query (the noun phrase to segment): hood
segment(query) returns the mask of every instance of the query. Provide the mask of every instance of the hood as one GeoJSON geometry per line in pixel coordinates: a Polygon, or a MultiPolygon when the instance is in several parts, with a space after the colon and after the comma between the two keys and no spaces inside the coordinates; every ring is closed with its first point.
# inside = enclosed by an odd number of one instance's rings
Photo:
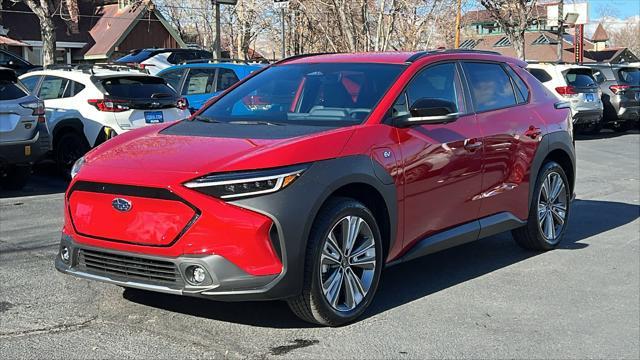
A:
{"type": "Polygon", "coordinates": [[[130,173],[138,172],[150,175],[156,172],[170,172],[193,176],[217,172],[257,169],[283,166],[338,157],[353,132],[354,127],[333,129],[313,126],[283,125],[229,124],[203,123],[191,121],[185,121],[172,125],[146,127],[116,137],[87,154],[85,167],[100,171],[88,171],[104,174],[104,169],[123,169],[130,173]]]}

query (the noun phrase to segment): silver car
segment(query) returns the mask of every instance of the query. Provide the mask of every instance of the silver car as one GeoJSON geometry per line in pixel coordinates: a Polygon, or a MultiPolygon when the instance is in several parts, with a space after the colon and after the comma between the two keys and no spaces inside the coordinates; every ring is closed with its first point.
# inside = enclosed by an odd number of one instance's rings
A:
{"type": "Polygon", "coordinates": [[[44,103],[39,99],[31,94],[19,81],[15,73],[12,69],[0,67],[0,185],[6,189],[19,189],[24,186],[31,172],[31,167],[33,163],[49,151],[49,134],[46,125],[44,103]]]}
{"type": "Polygon", "coordinates": [[[631,129],[637,126],[640,118],[640,67],[621,64],[595,63],[587,65],[593,69],[595,78],[602,92],[602,98],[604,105],[604,119],[605,125],[610,127],[616,131],[623,132],[631,129]]]}

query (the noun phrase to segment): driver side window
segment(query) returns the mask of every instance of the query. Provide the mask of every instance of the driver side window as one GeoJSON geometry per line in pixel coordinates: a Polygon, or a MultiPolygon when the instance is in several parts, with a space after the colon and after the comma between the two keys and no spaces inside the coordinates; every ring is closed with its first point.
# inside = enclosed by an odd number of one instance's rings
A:
{"type": "Polygon", "coordinates": [[[409,115],[409,108],[418,100],[424,98],[445,100],[455,104],[459,113],[465,113],[464,102],[464,97],[455,63],[445,63],[432,66],[430,66],[420,71],[410,82],[405,91],[398,97],[391,110],[391,118],[409,115]]]}

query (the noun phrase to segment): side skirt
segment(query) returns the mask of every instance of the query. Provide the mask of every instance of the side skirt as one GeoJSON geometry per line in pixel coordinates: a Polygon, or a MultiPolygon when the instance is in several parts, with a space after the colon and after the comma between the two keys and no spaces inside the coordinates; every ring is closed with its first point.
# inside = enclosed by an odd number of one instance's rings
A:
{"type": "Polygon", "coordinates": [[[387,266],[391,266],[460,245],[490,236],[517,228],[525,225],[527,221],[522,221],[509,212],[503,212],[463,224],[430,236],[418,242],[402,257],[387,264],[387,266]]]}

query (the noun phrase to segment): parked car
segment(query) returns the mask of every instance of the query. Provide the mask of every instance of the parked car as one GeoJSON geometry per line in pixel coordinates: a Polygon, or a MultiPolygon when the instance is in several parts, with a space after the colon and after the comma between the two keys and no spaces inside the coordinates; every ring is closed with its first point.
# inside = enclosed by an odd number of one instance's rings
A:
{"type": "Polygon", "coordinates": [[[52,135],[53,156],[61,172],[67,176],[74,162],[92,148],[101,144],[112,137],[132,129],[151,124],[176,121],[190,116],[186,100],[179,97],[171,87],[162,79],[124,65],[82,65],[78,66],[64,66],[31,72],[22,76],[21,80],[30,91],[44,101],[46,108],[48,125],[52,135]]]}
{"type": "Polygon", "coordinates": [[[30,63],[24,59],[14,54],[0,48],[0,67],[9,68],[15,71],[17,75],[21,75],[31,70],[38,68],[39,67],[30,63]]]}
{"type": "Polygon", "coordinates": [[[45,115],[43,102],[29,93],[27,89],[20,83],[13,69],[0,67],[0,185],[6,189],[21,189],[26,183],[31,172],[31,164],[49,151],[49,136],[44,116],[45,115]]]}
{"type": "Polygon", "coordinates": [[[609,126],[616,131],[624,132],[633,128],[637,127],[640,116],[640,67],[621,64],[595,63],[587,65],[594,70],[594,76],[602,92],[602,99],[604,106],[604,116],[605,124],[609,126]]]}
{"type": "Polygon", "coordinates": [[[590,68],[584,66],[569,64],[541,63],[530,63],[527,67],[528,71],[559,99],[568,100],[571,106],[573,120],[576,131],[591,134],[599,133],[602,128],[603,106],[601,99],[601,93],[590,68]]]}
{"type": "Polygon", "coordinates": [[[176,49],[166,48],[161,49],[136,49],[129,54],[116,60],[115,63],[136,64],[141,68],[147,70],[151,75],[155,75],[161,71],[172,66],[191,60],[205,59],[209,59],[213,58],[213,54],[209,51],[196,49],[184,49],[180,48],[176,49]]]}
{"type": "Polygon", "coordinates": [[[222,300],[251,300],[286,299],[294,313],[306,321],[333,326],[353,321],[365,311],[375,295],[382,268],[511,229],[517,243],[528,249],[549,250],[556,247],[566,232],[575,179],[575,156],[568,102],[556,99],[527,71],[525,62],[487,52],[457,50],[399,53],[331,54],[298,56],[283,60],[249,76],[188,120],[141,129],[116,137],[77,161],[65,200],[66,221],[55,266],[62,273],[132,288],[222,300]]]}
{"type": "Polygon", "coordinates": [[[171,67],[161,71],[158,75],[166,80],[176,91],[187,99],[189,103],[191,112],[195,112],[207,101],[233,85],[241,79],[262,68],[265,65],[244,63],[245,62],[234,63],[227,61],[196,60],[184,64],[171,67]]]}

